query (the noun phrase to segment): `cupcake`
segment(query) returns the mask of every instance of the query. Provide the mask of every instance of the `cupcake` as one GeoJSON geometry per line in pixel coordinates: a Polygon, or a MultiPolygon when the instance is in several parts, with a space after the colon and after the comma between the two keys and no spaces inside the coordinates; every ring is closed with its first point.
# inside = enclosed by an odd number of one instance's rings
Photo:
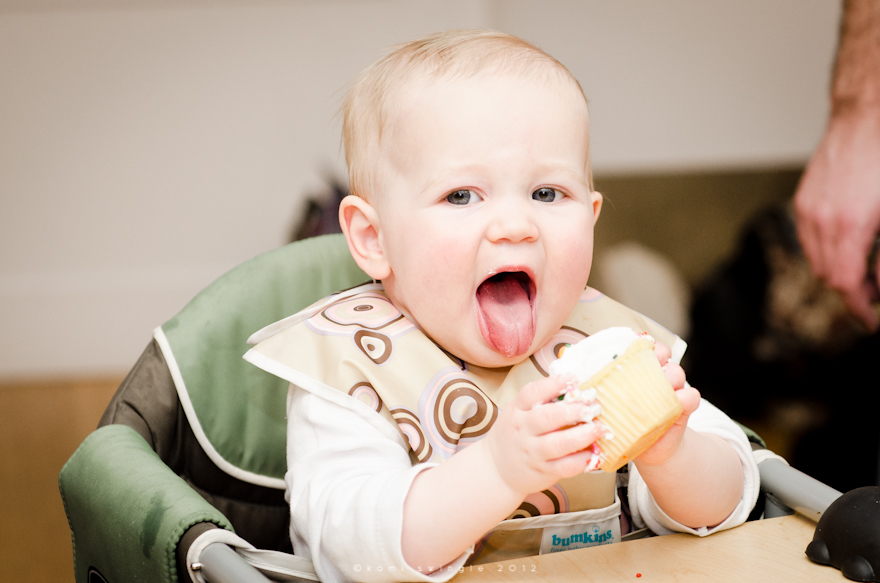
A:
{"type": "Polygon", "coordinates": [[[606,434],[594,444],[593,457],[587,467],[587,471],[598,468],[608,472],[614,472],[647,449],[672,425],[682,412],[681,404],[654,354],[654,340],[646,334],[638,334],[628,327],[613,327],[601,331],[565,349],[558,360],[550,364],[550,375],[572,373],[578,378],[579,387],[560,396],[561,400],[576,400],[588,403],[581,420],[588,423],[598,418],[607,430],[606,434]]]}

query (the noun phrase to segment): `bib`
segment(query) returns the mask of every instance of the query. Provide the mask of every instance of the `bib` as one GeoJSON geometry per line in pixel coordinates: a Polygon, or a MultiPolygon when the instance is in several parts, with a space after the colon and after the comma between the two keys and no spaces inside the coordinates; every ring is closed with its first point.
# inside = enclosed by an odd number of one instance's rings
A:
{"type": "MultiPolygon", "coordinates": [[[[546,377],[561,348],[610,326],[626,326],[649,334],[672,349],[672,360],[678,364],[686,347],[684,341],[648,318],[587,287],[565,324],[539,351],[513,366],[494,370],[471,365],[444,351],[391,303],[380,284],[371,283],[333,295],[288,318],[264,328],[248,340],[257,345],[244,356],[248,361],[298,386],[347,407],[368,408],[364,416],[384,431],[402,435],[413,463],[442,462],[487,433],[501,411],[527,383],[546,377]]],[[[480,542],[475,562],[497,561],[507,558],[613,542],[620,539],[620,503],[616,495],[616,476],[598,470],[563,480],[544,491],[530,494],[513,514],[480,542]]]]}

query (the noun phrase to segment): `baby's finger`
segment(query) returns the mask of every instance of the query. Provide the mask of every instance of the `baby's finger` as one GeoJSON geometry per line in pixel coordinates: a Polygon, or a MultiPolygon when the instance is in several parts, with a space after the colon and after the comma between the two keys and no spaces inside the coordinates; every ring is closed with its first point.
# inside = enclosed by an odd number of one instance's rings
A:
{"type": "Polygon", "coordinates": [[[570,374],[553,376],[529,383],[521,389],[514,403],[522,409],[528,410],[537,405],[550,402],[554,400],[564,393],[577,387],[577,376],[570,374]]]}
{"type": "Polygon", "coordinates": [[[666,364],[671,356],[671,349],[665,344],[661,342],[655,342],[654,349],[655,354],[660,362],[661,366],[666,364]]]}
{"type": "Polygon", "coordinates": [[[548,462],[548,468],[550,472],[563,478],[575,476],[580,474],[586,471],[596,469],[601,461],[598,457],[598,454],[594,453],[590,447],[555,460],[548,462]]]}
{"type": "Polygon", "coordinates": [[[680,390],[685,386],[686,378],[685,372],[681,366],[670,362],[667,362],[662,368],[668,380],[675,390],[680,390]]]}
{"type": "Polygon", "coordinates": [[[688,386],[683,389],[676,391],[676,395],[679,399],[682,405],[683,411],[683,416],[687,416],[694,412],[700,405],[701,396],[698,390],[690,386],[688,386]]]}
{"type": "Polygon", "coordinates": [[[600,421],[583,423],[543,435],[540,444],[540,454],[543,459],[554,460],[579,452],[593,445],[594,442],[605,434],[606,430],[600,421]]]}
{"type": "Polygon", "coordinates": [[[526,413],[529,430],[533,435],[542,435],[559,430],[562,428],[572,426],[584,421],[588,421],[596,417],[601,410],[596,402],[588,403],[575,401],[561,402],[555,400],[535,406],[526,413]]]}

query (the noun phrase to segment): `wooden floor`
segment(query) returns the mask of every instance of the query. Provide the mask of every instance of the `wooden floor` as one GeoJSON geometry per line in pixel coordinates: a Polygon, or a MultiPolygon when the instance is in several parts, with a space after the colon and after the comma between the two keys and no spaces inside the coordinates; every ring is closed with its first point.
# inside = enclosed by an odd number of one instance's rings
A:
{"type": "Polygon", "coordinates": [[[57,484],[60,469],[82,440],[94,429],[121,378],[92,380],[16,383],[0,383],[0,580],[20,583],[73,582],[73,575],[71,540],[57,484]]]}

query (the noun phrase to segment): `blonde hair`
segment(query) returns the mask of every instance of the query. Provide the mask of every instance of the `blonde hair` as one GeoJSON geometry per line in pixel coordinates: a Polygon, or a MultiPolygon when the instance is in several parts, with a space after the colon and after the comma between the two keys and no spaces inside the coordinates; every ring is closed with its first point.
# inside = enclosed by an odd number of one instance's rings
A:
{"type": "MultiPolygon", "coordinates": [[[[395,97],[418,82],[470,77],[480,73],[520,75],[538,80],[562,80],[572,83],[586,103],[586,99],[578,82],[562,64],[541,49],[515,36],[491,30],[453,30],[433,34],[391,47],[390,52],[363,71],[355,80],[347,94],[343,106],[343,142],[351,193],[364,199],[375,181],[370,162],[370,154],[377,151],[394,108],[395,97]]],[[[587,165],[588,183],[592,191],[592,178],[588,158],[587,165]]]]}

